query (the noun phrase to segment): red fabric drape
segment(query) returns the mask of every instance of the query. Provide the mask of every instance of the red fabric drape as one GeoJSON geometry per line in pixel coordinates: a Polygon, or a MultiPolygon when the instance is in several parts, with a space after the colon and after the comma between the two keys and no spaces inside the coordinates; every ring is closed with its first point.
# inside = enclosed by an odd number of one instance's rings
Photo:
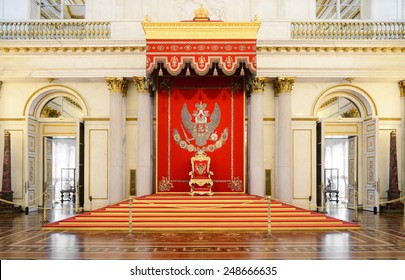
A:
{"type": "Polygon", "coordinates": [[[239,193],[245,191],[245,158],[244,135],[245,105],[243,80],[238,78],[224,77],[211,78],[203,77],[174,77],[158,80],[157,107],[157,182],[156,193],[190,192],[189,184],[191,165],[190,159],[199,149],[204,150],[211,159],[210,170],[215,174],[211,177],[214,181],[213,192],[230,192],[239,193]],[[191,122],[195,129],[199,129],[195,124],[199,113],[205,112],[207,118],[200,128],[204,129],[207,124],[212,130],[205,137],[194,139],[189,124],[184,122],[185,107],[191,118],[191,122]],[[198,109],[196,105],[205,106],[202,112],[198,109]],[[213,124],[217,121],[217,125],[213,130],[213,124]]]}

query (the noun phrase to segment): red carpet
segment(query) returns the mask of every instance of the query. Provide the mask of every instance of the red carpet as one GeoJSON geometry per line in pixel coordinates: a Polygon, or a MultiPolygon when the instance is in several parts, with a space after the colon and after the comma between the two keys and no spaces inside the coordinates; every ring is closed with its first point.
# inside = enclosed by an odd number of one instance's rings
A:
{"type": "MultiPolygon", "coordinates": [[[[238,230],[253,231],[268,231],[268,203],[266,198],[248,195],[218,195],[210,196],[162,195],[152,195],[133,199],[132,211],[133,215],[132,231],[192,231],[213,230],[234,231],[238,230]]],[[[324,230],[347,229],[359,229],[358,225],[340,220],[318,213],[288,205],[271,199],[271,231],[289,230],[324,230]]],[[[42,226],[46,230],[106,230],[129,231],[129,200],[119,203],[42,226]]]]}

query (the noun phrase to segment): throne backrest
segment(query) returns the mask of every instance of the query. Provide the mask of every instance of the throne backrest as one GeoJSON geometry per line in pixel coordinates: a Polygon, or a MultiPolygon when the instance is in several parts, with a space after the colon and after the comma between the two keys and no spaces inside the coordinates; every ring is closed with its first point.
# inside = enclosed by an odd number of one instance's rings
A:
{"type": "Polygon", "coordinates": [[[200,152],[191,158],[192,171],[191,174],[192,178],[210,178],[211,173],[210,172],[210,168],[211,158],[204,153],[200,152]]]}

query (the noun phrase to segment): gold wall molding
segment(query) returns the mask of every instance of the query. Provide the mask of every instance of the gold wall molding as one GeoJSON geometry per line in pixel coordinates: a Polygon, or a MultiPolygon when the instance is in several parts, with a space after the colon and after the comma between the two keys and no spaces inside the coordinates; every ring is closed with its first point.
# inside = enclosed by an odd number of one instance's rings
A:
{"type": "Polygon", "coordinates": [[[0,121],[24,121],[27,119],[23,118],[0,118],[0,121]]]}
{"type": "Polygon", "coordinates": [[[146,52],[146,46],[81,46],[75,47],[71,46],[67,47],[45,46],[37,47],[39,46],[34,46],[30,47],[27,46],[23,47],[0,47],[0,53],[21,54],[32,54],[55,53],[72,53],[70,54],[79,53],[105,53],[134,52],[146,52]]]}
{"type": "Polygon", "coordinates": [[[275,97],[277,97],[282,93],[291,93],[296,78],[294,77],[278,77],[274,80],[273,81],[273,86],[275,97]]]}
{"type": "Polygon", "coordinates": [[[125,78],[121,77],[106,77],[105,79],[107,83],[108,88],[111,94],[114,93],[118,93],[123,95],[124,97],[126,94],[128,86],[128,82],[125,78]]]}
{"type": "MultiPolygon", "coordinates": [[[[401,97],[405,97],[405,80],[402,80],[398,82],[400,90],[400,95],[401,97]]],[[[1,90],[1,86],[0,84],[0,88],[1,90]]]]}
{"type": "Polygon", "coordinates": [[[350,46],[334,47],[330,46],[258,46],[257,49],[258,52],[266,52],[289,53],[293,52],[300,53],[321,53],[319,52],[328,53],[405,53],[405,47],[364,47],[358,46],[354,47],[350,46]]]}
{"type": "Polygon", "coordinates": [[[403,120],[399,117],[390,117],[392,118],[388,117],[380,117],[379,120],[382,121],[400,121],[403,120]]]}
{"type": "Polygon", "coordinates": [[[82,119],[84,120],[82,121],[110,121],[110,118],[94,117],[86,117],[82,119]]]}

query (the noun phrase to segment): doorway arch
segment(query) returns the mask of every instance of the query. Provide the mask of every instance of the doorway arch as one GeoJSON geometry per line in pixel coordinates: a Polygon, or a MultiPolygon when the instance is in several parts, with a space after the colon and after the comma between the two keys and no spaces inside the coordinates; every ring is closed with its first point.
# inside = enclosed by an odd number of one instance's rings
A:
{"type": "MultiPolygon", "coordinates": [[[[72,192],[68,194],[72,199],[73,204],[76,209],[83,207],[84,201],[84,129],[83,118],[88,115],[88,107],[83,97],[76,91],[68,86],[60,85],[47,85],[35,91],[28,99],[24,108],[23,114],[26,118],[27,143],[26,156],[27,157],[26,176],[28,185],[26,199],[34,197],[38,198],[37,203],[51,208],[56,201],[63,201],[63,195],[60,191],[63,186],[61,177],[59,184],[57,180],[58,177],[54,176],[55,167],[55,163],[61,160],[53,161],[54,154],[52,150],[54,146],[53,140],[70,139],[69,143],[74,146],[74,167],[69,166],[69,168],[74,169],[73,184],[72,192]],[[57,182],[58,188],[55,187],[57,182]]],[[[27,200],[26,204],[31,204],[27,200]]]]}
{"type": "Polygon", "coordinates": [[[327,171],[331,169],[340,169],[334,167],[326,166],[326,148],[328,144],[328,152],[331,152],[330,145],[337,141],[343,142],[347,141],[346,146],[347,153],[345,159],[347,167],[347,171],[344,175],[346,179],[345,188],[343,193],[347,195],[347,205],[349,208],[362,207],[367,210],[372,210],[372,206],[379,204],[379,196],[377,188],[378,172],[378,150],[377,146],[378,142],[378,112],[377,107],[371,96],[362,88],[352,85],[345,84],[330,87],[320,94],[314,103],[312,109],[312,114],[318,117],[317,130],[317,201],[318,207],[324,208],[327,200],[326,196],[330,182],[330,178],[327,178],[327,171]],[[325,113],[327,109],[329,112],[325,113]]]}

